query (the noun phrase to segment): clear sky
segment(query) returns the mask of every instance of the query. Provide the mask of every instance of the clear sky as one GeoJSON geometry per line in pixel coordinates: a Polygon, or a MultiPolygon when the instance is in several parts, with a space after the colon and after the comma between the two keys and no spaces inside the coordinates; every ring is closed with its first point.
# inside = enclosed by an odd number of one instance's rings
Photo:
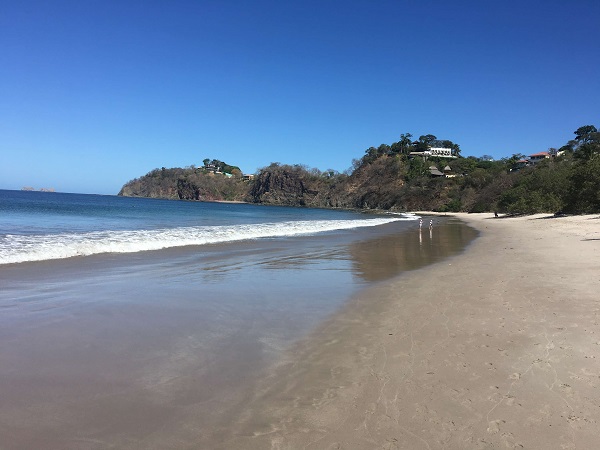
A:
{"type": "Polygon", "coordinates": [[[273,162],[303,164],[321,169],[345,170],[371,146],[396,142],[401,133],[430,134],[460,144],[463,156],[529,154],[565,144],[580,125],[600,125],[600,1],[596,0],[488,0],[456,1],[202,0],[0,0],[0,189],[52,187],[65,192],[116,194],[124,183],[155,168],[201,165],[204,158],[219,159],[250,173],[273,162]]]}

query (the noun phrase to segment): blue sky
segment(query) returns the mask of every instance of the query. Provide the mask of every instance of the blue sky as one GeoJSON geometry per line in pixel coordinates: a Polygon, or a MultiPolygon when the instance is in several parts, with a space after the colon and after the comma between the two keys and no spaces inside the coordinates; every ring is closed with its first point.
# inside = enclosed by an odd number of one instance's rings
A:
{"type": "Polygon", "coordinates": [[[430,134],[459,143],[463,155],[504,157],[517,153],[533,153],[565,144],[580,125],[600,125],[600,2],[594,0],[548,1],[350,1],[194,1],[71,0],[0,2],[0,188],[51,187],[64,192],[115,194],[124,183],[155,168],[199,165],[206,156],[233,164],[249,174],[273,162],[304,164],[321,169],[344,170],[369,147],[397,141],[401,133],[430,134]]]}

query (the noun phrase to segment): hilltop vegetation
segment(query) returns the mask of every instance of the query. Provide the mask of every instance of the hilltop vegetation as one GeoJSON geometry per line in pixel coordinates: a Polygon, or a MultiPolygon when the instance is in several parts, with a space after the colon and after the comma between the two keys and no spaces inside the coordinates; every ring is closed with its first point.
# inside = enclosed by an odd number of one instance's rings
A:
{"type": "Polygon", "coordinates": [[[215,201],[242,201],[246,199],[248,186],[243,180],[242,173],[238,167],[229,165],[218,160],[205,159],[203,167],[190,166],[186,168],[155,169],[143,176],[130,181],[123,186],[118,195],[124,196],[190,200],[215,201]]]}
{"type": "Polygon", "coordinates": [[[398,142],[368,148],[362,158],[353,160],[352,167],[343,173],[332,170],[321,171],[304,166],[273,163],[259,170],[253,180],[245,180],[237,167],[228,165],[217,160],[204,160],[204,168],[156,169],[143,177],[131,181],[122,188],[120,195],[196,200],[240,200],[262,204],[339,208],[484,212],[491,211],[514,213],[558,212],[585,213],[600,212],[600,134],[595,126],[587,125],[575,131],[575,138],[558,149],[549,149],[548,156],[531,165],[523,161],[524,155],[517,154],[495,161],[487,156],[461,158],[459,145],[447,140],[438,140],[434,135],[424,135],[413,141],[410,133],[402,134],[398,142]],[[426,156],[426,152],[433,147],[449,148],[456,159],[426,156]]]}

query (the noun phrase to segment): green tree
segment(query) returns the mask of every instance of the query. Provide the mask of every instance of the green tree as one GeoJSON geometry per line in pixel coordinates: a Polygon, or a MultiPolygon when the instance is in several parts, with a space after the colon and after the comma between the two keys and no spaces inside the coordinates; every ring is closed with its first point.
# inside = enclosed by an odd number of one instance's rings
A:
{"type": "Polygon", "coordinates": [[[513,213],[528,213],[555,212],[563,209],[565,202],[565,195],[569,188],[568,179],[571,168],[568,164],[552,161],[545,161],[531,167],[512,174],[514,181],[513,187],[504,191],[500,196],[498,204],[502,211],[513,213]]]}
{"type": "Polygon", "coordinates": [[[594,134],[598,132],[595,126],[591,125],[587,125],[579,128],[574,132],[576,136],[575,140],[579,143],[584,144],[595,139],[594,134]]]}
{"type": "Polygon", "coordinates": [[[378,153],[377,148],[373,147],[369,147],[366,151],[365,149],[365,154],[361,160],[361,164],[366,164],[374,162],[378,157],[378,153]]]}
{"type": "Polygon", "coordinates": [[[396,143],[392,145],[392,150],[397,149],[396,153],[404,154],[405,155],[410,153],[412,144],[412,134],[408,133],[404,133],[400,135],[400,140],[396,143]]]}
{"type": "Polygon", "coordinates": [[[452,160],[448,163],[454,173],[462,175],[468,174],[477,168],[477,158],[470,156],[469,157],[452,160]]]}
{"type": "Polygon", "coordinates": [[[419,157],[415,157],[408,160],[407,180],[412,180],[416,178],[426,176],[428,172],[427,164],[423,158],[419,157]]]}
{"type": "Polygon", "coordinates": [[[432,145],[437,139],[437,137],[431,134],[426,134],[428,135],[423,135],[419,137],[419,142],[422,142],[428,145],[432,145]]]}
{"type": "Polygon", "coordinates": [[[577,136],[576,137],[573,144],[570,145],[574,148],[574,156],[578,159],[587,161],[593,156],[600,153],[600,134],[594,125],[587,125],[579,128],[573,133],[577,136]]]}
{"type": "Polygon", "coordinates": [[[389,145],[385,144],[381,144],[378,148],[377,151],[377,155],[379,156],[391,154],[391,148],[389,145]]]}
{"type": "Polygon", "coordinates": [[[569,185],[565,210],[575,213],[596,213],[600,211],[600,154],[592,154],[589,159],[577,161],[568,179],[569,185]]]}

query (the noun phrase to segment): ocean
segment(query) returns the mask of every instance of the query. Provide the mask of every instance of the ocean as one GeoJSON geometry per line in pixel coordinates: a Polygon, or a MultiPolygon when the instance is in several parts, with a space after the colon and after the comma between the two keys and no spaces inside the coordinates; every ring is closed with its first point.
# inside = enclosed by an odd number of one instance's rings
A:
{"type": "Polygon", "coordinates": [[[152,443],[161,442],[162,448],[194,448],[194,442],[214,430],[224,430],[232,410],[239,411],[254,385],[280,355],[338,311],[360,290],[461,252],[475,236],[474,230],[451,218],[434,218],[434,228],[419,230],[418,216],[411,214],[372,214],[350,211],[261,206],[245,204],[189,202],[107,196],[0,190],[0,437],[0,448],[154,448],[152,443]]]}

